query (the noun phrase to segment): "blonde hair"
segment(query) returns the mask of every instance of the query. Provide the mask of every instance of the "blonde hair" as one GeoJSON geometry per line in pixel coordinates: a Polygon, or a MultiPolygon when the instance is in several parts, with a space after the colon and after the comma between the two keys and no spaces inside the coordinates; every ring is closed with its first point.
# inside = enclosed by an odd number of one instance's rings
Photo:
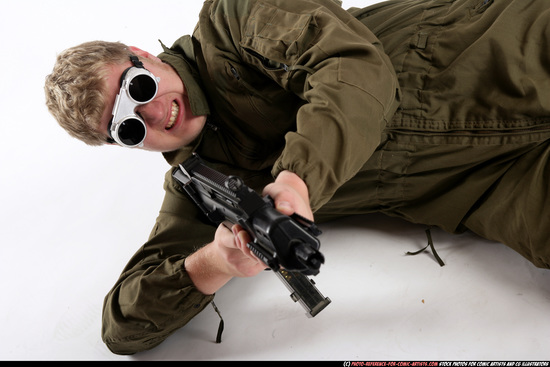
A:
{"type": "Polygon", "coordinates": [[[90,145],[96,146],[106,143],[106,136],[98,129],[105,106],[104,92],[107,75],[107,65],[115,65],[123,63],[133,54],[126,45],[118,42],[92,41],[68,49],[59,54],[51,74],[47,76],[45,84],[46,104],[50,112],[61,126],[72,136],[90,145]]]}

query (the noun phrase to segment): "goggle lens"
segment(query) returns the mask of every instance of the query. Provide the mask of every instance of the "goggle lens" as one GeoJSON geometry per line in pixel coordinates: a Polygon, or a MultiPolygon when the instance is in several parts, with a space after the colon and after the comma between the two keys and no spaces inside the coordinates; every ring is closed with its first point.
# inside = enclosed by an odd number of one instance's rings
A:
{"type": "Polygon", "coordinates": [[[129,84],[128,91],[129,95],[138,103],[145,103],[151,100],[155,96],[157,89],[157,85],[155,81],[150,75],[141,74],[134,77],[129,84]]]}
{"type": "Polygon", "coordinates": [[[146,134],[146,130],[145,126],[141,120],[130,118],[122,122],[118,128],[117,135],[121,142],[128,146],[134,146],[140,144],[144,139],[146,134]]]}

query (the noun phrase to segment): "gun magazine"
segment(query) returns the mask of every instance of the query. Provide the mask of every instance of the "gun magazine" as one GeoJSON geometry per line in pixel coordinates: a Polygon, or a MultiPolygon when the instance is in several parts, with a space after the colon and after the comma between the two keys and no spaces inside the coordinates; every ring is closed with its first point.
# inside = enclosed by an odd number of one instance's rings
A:
{"type": "Polygon", "coordinates": [[[299,272],[293,272],[282,269],[279,269],[276,273],[279,278],[285,285],[291,293],[291,297],[295,302],[299,302],[304,308],[308,317],[314,317],[326,307],[331,301],[328,297],[324,297],[315,286],[313,281],[303,274],[299,272]]]}

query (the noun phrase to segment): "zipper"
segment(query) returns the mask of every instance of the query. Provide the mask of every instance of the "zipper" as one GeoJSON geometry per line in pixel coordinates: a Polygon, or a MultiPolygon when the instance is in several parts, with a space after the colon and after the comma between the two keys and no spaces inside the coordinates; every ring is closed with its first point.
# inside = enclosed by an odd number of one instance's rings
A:
{"type": "Polygon", "coordinates": [[[244,48],[245,51],[260,61],[262,65],[263,66],[269,71],[276,71],[281,70],[287,72],[289,71],[289,66],[286,64],[275,61],[272,60],[265,57],[257,52],[253,50],[248,48],[244,48]]]}
{"type": "Polygon", "coordinates": [[[233,76],[238,83],[251,94],[264,100],[264,101],[268,101],[265,96],[260,93],[251,86],[242,78],[241,77],[238,71],[233,65],[229,64],[228,64],[230,68],[230,71],[233,76]]]}
{"type": "Polygon", "coordinates": [[[444,135],[506,135],[541,132],[547,130],[550,132],[550,123],[543,123],[545,124],[522,128],[510,128],[490,130],[461,129],[441,130],[412,129],[404,128],[388,128],[387,131],[405,134],[420,134],[431,135],[435,134],[444,135]]]}
{"type": "Polygon", "coordinates": [[[237,70],[231,65],[230,66],[230,70],[233,75],[234,76],[236,80],[240,81],[240,76],[237,70]]]}

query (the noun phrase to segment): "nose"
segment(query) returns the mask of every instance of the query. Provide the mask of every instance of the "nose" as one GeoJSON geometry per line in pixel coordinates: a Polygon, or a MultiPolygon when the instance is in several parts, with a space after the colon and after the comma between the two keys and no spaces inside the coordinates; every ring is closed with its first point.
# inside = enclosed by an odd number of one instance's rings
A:
{"type": "Polygon", "coordinates": [[[154,100],[150,102],[139,106],[135,108],[135,113],[141,116],[148,128],[155,126],[157,123],[162,121],[163,117],[163,112],[159,103],[154,100]]]}

